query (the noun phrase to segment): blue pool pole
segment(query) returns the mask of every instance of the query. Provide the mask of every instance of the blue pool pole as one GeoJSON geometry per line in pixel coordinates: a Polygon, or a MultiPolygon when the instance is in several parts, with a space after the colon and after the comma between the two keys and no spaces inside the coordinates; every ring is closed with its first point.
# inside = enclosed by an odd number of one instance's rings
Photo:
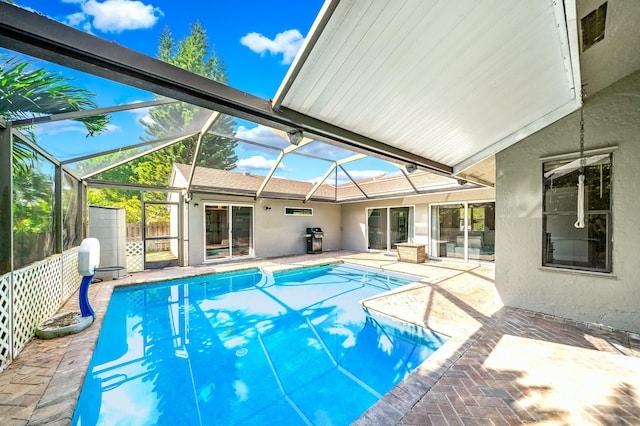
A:
{"type": "Polygon", "coordinates": [[[100,246],[99,241],[95,238],[85,238],[82,242],[80,246],[78,258],[78,273],[83,276],[79,291],[79,303],[82,317],[86,317],[90,316],[94,317],[95,313],[89,303],[88,294],[88,289],[95,274],[96,269],[99,265],[100,259],[100,246]]]}
{"type": "Polygon", "coordinates": [[[94,275],[88,276],[83,276],[79,291],[79,304],[82,316],[83,317],[94,316],[94,311],[90,305],[88,297],[88,289],[94,275]]]}

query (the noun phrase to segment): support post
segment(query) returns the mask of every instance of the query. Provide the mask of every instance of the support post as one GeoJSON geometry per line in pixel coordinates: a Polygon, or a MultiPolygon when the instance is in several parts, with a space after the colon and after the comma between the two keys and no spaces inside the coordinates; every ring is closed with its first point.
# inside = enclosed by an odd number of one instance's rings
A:
{"type": "Polygon", "coordinates": [[[13,153],[12,126],[10,122],[5,123],[0,123],[0,276],[13,270],[13,217],[12,213],[13,195],[12,189],[13,169],[13,153]]]}
{"type": "Polygon", "coordinates": [[[63,187],[63,175],[62,166],[58,164],[55,165],[54,184],[54,202],[53,211],[54,215],[53,219],[54,229],[54,253],[63,253],[63,199],[62,195],[63,187]]]}

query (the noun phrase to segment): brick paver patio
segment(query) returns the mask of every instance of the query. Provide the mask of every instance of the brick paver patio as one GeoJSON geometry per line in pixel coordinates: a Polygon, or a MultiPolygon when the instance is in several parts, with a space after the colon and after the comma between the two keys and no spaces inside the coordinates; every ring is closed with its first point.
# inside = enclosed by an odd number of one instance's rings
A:
{"type": "MultiPolygon", "coordinates": [[[[430,262],[418,265],[397,262],[394,257],[381,254],[334,252],[319,255],[292,257],[192,268],[178,268],[137,274],[119,281],[91,284],[90,295],[96,314],[95,324],[79,334],[52,340],[33,339],[18,357],[0,376],[0,425],[69,424],[113,286],[255,266],[273,270],[337,260],[423,276],[422,281],[364,302],[367,308],[430,328],[451,337],[438,351],[359,419],[356,424],[451,425],[491,425],[532,423],[549,425],[580,424],[627,425],[640,424],[640,335],[506,307],[496,301],[492,266],[470,265],[445,262],[430,262]]],[[[62,310],[77,309],[77,296],[73,296],[62,310]]]]}

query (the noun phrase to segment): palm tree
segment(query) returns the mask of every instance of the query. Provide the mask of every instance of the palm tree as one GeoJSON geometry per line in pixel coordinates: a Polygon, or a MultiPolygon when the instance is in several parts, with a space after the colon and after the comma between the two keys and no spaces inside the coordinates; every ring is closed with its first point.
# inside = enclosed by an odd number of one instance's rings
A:
{"type": "MultiPolygon", "coordinates": [[[[98,107],[92,99],[95,95],[87,90],[76,87],[69,84],[70,79],[44,69],[35,67],[26,60],[0,53],[0,118],[7,120],[27,119],[47,115],[78,111],[98,107]]],[[[87,136],[92,136],[103,131],[110,118],[107,114],[88,117],[77,118],[76,121],[82,122],[87,130],[87,136]]],[[[27,161],[31,155],[30,150],[26,150],[22,145],[16,143],[13,161],[15,167],[20,168],[27,167],[27,161]]]]}

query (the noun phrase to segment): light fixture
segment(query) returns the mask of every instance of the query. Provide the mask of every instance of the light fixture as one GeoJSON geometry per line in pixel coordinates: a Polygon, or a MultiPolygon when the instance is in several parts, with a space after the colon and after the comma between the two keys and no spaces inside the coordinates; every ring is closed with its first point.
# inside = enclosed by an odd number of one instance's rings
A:
{"type": "Polygon", "coordinates": [[[271,206],[265,206],[265,210],[271,210],[271,206]]]}
{"type": "Polygon", "coordinates": [[[287,132],[288,137],[291,144],[296,146],[299,145],[303,138],[303,132],[300,130],[294,129],[294,130],[287,132]]]}
{"type": "Polygon", "coordinates": [[[406,171],[410,174],[416,171],[417,169],[417,165],[413,164],[406,164],[405,169],[406,167],[406,171]]]}
{"type": "Polygon", "coordinates": [[[194,203],[194,207],[196,208],[200,205],[197,203],[198,202],[194,203]]]}

